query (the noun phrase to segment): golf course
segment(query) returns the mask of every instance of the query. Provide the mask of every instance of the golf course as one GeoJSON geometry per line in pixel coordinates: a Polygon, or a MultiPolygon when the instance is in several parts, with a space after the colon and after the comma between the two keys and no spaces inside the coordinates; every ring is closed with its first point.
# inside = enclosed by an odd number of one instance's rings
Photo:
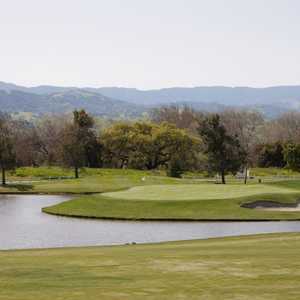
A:
{"type": "MultiPolygon", "coordinates": [[[[95,299],[255,299],[297,299],[300,292],[298,281],[300,233],[276,233],[269,234],[150,244],[131,244],[116,246],[15,250],[0,251],[1,270],[0,275],[0,299],[27,300],[68,299],[72,300],[95,299]]],[[[79,179],[72,179],[67,170],[56,168],[23,168],[12,173],[8,185],[0,188],[0,194],[26,194],[68,195],[71,199],[42,209],[45,214],[71,217],[109,219],[113,220],[200,221],[293,221],[300,220],[300,213],[297,209],[297,204],[300,197],[300,180],[296,177],[257,176],[246,185],[233,178],[223,185],[210,178],[191,176],[181,179],[166,177],[163,173],[146,171],[99,169],[83,169],[79,179]],[[296,208],[291,211],[246,208],[242,206],[257,201],[269,202],[296,208]]]]}
{"type": "Polygon", "coordinates": [[[278,211],[244,208],[249,204],[259,201],[298,206],[297,202],[300,198],[300,177],[273,176],[273,170],[253,170],[259,174],[266,174],[262,176],[258,176],[246,185],[240,180],[231,179],[226,185],[216,184],[215,180],[208,178],[202,178],[188,177],[180,179],[167,177],[162,173],[158,172],[130,170],[96,169],[83,169],[79,179],[72,179],[70,171],[59,168],[54,167],[50,168],[23,168],[15,172],[12,178],[12,182],[5,187],[0,187],[0,193],[9,194],[68,194],[73,195],[72,199],[52,206],[43,208],[43,212],[50,214],[77,217],[129,220],[195,220],[200,221],[215,220],[300,220],[300,212],[296,208],[292,211],[278,211]]]}
{"type": "MultiPolygon", "coordinates": [[[[225,185],[217,184],[212,180],[180,179],[174,179],[162,176],[150,176],[146,173],[135,172],[128,175],[122,180],[114,185],[120,174],[112,174],[104,180],[105,185],[99,184],[98,191],[102,190],[102,193],[91,193],[91,186],[97,191],[97,184],[93,182],[100,176],[90,180],[87,188],[83,183],[80,193],[89,192],[89,195],[78,195],[71,200],[49,207],[45,207],[43,211],[51,214],[76,217],[129,220],[196,220],[200,221],[215,220],[296,220],[300,219],[300,211],[273,211],[250,209],[242,206],[256,201],[268,201],[283,204],[296,204],[300,196],[300,180],[287,180],[275,181],[264,179],[265,183],[251,182],[246,185],[237,181],[233,181],[225,185]]],[[[59,191],[63,192],[63,185],[68,190],[68,183],[65,182],[59,186],[59,191]]],[[[47,186],[38,184],[33,189],[44,190],[47,186]]],[[[48,189],[52,191],[51,185],[48,185],[48,189]]],[[[82,181],[87,180],[88,176],[82,181]]]]}

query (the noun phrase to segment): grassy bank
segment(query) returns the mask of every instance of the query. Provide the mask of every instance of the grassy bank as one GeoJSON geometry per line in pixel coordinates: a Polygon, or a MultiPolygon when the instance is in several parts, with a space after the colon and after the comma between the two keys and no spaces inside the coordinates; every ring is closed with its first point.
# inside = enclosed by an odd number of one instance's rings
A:
{"type": "Polygon", "coordinates": [[[0,300],[46,300],[61,299],[68,300],[101,299],[207,299],[299,299],[300,289],[299,283],[300,277],[300,234],[273,234],[267,235],[179,242],[150,245],[134,245],[126,246],[41,250],[13,251],[0,251],[1,270],[0,275],[0,300]]]}
{"type": "Polygon", "coordinates": [[[300,193],[293,193],[289,194],[269,194],[229,199],[201,200],[190,200],[182,201],[162,200],[148,201],[116,199],[99,195],[82,196],[60,204],[49,207],[43,208],[43,211],[48,213],[67,216],[110,219],[139,220],[300,220],[300,212],[291,212],[269,211],[258,210],[243,208],[240,205],[244,203],[252,202],[259,200],[276,201],[282,203],[293,203],[300,198],[300,193]]]}
{"type": "Polygon", "coordinates": [[[252,202],[259,200],[274,201],[282,203],[295,203],[300,197],[300,182],[285,182],[269,184],[255,184],[246,186],[237,184],[225,185],[218,185],[211,183],[205,183],[194,185],[177,185],[149,186],[137,187],[123,191],[93,195],[84,196],[50,207],[44,208],[43,211],[48,213],[69,216],[101,218],[145,220],[300,220],[300,212],[286,212],[257,210],[240,207],[242,204],[252,202]]]}

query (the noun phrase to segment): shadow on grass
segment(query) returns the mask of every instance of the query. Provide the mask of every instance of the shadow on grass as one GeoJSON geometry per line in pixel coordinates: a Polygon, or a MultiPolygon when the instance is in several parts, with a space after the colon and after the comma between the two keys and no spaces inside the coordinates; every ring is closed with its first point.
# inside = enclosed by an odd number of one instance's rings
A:
{"type": "Polygon", "coordinates": [[[9,189],[16,189],[17,191],[24,192],[32,191],[33,189],[33,185],[29,184],[6,184],[4,187],[3,185],[1,186],[6,188],[9,189]]]}

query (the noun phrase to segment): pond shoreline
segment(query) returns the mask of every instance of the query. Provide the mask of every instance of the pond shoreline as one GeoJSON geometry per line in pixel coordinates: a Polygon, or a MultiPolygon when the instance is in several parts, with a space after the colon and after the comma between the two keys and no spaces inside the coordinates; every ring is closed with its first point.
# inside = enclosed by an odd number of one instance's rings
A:
{"type": "Polygon", "coordinates": [[[188,220],[184,219],[170,220],[163,219],[159,220],[144,220],[108,218],[95,218],[77,217],[73,218],[42,213],[42,208],[69,201],[72,196],[38,195],[0,195],[0,226],[8,229],[1,232],[0,239],[0,250],[49,248],[80,247],[154,243],[168,242],[173,241],[203,239],[254,234],[286,232],[300,232],[300,221],[284,222],[257,220],[214,220],[210,219],[196,220],[188,220]]]}
{"type": "Polygon", "coordinates": [[[108,217],[86,216],[85,216],[70,214],[63,214],[45,211],[44,209],[47,209],[47,207],[43,208],[42,207],[42,212],[51,215],[57,216],[74,218],[81,219],[103,220],[118,221],[122,221],[145,222],[179,222],[177,223],[184,222],[203,222],[207,223],[212,222],[210,223],[217,222],[272,222],[286,222],[300,221],[300,218],[290,219],[280,219],[282,218],[274,219],[221,219],[223,218],[217,219],[205,219],[177,218],[142,218],[108,217]]]}
{"type": "Polygon", "coordinates": [[[62,196],[67,195],[65,196],[72,195],[91,195],[102,194],[103,192],[65,192],[28,192],[22,191],[18,192],[14,191],[15,192],[10,192],[4,191],[6,192],[1,191],[3,192],[0,192],[0,195],[16,195],[14,196],[23,195],[45,195],[62,196]]]}
{"type": "MultiPolygon", "coordinates": [[[[163,222],[267,222],[300,221],[300,217],[298,218],[287,219],[285,218],[257,218],[259,219],[251,218],[206,218],[149,218],[145,217],[137,218],[117,217],[95,216],[90,216],[71,214],[66,214],[47,211],[48,206],[41,209],[42,212],[50,215],[57,216],[81,219],[105,220],[118,221],[148,222],[154,221],[163,222]]],[[[241,208],[249,209],[264,210],[264,209],[271,211],[272,210],[268,208],[296,208],[300,203],[300,199],[293,203],[283,203],[270,200],[259,200],[253,201],[246,203],[240,205],[241,208]],[[257,207],[261,205],[267,205],[264,207],[257,207]]],[[[42,192],[22,192],[0,192],[0,196],[3,195],[18,196],[18,195],[47,196],[75,196],[68,200],[74,200],[76,197],[92,195],[100,195],[108,192],[109,191],[101,192],[42,192]]],[[[122,188],[121,190],[126,190],[130,188],[122,188]]],[[[282,211],[285,212],[293,212],[291,211],[282,211]]]]}

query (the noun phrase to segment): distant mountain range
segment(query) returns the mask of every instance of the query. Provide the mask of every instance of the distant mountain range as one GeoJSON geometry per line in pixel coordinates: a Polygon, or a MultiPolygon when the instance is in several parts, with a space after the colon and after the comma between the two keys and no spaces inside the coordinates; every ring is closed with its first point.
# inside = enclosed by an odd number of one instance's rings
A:
{"type": "Polygon", "coordinates": [[[211,111],[215,112],[234,107],[259,110],[268,117],[275,117],[289,110],[300,111],[300,86],[280,86],[265,88],[233,87],[224,87],[220,86],[210,87],[180,88],[172,88],[152,90],[141,90],[129,88],[108,87],[98,88],[86,88],[66,87],[48,86],[26,87],[16,85],[9,83],[0,82],[0,110],[11,112],[31,112],[36,114],[64,112],[72,111],[76,108],[83,108],[96,115],[105,116],[113,118],[128,118],[137,117],[147,112],[152,108],[157,106],[173,104],[190,106],[198,110],[211,111]]]}
{"type": "Polygon", "coordinates": [[[29,112],[35,115],[40,115],[50,113],[64,113],[71,112],[76,109],[84,108],[87,111],[98,116],[113,118],[134,118],[139,117],[148,110],[144,106],[134,104],[104,96],[102,94],[80,89],[76,89],[54,88],[56,87],[30,89],[4,84],[5,90],[0,82],[0,111],[11,113],[29,112]]]}

